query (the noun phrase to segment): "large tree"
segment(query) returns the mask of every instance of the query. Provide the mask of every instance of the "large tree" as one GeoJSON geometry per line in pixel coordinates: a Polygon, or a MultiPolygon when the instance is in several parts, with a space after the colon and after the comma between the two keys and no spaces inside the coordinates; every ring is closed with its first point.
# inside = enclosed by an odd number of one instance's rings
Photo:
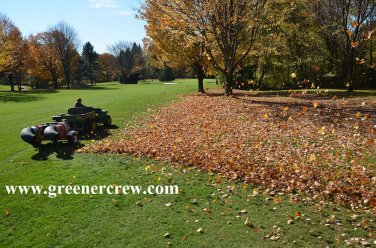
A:
{"type": "Polygon", "coordinates": [[[317,80],[317,74],[313,71],[319,69],[318,65],[322,65],[326,61],[321,54],[321,52],[318,48],[324,47],[322,40],[318,34],[319,28],[314,24],[312,15],[310,11],[310,0],[277,0],[269,3],[267,21],[260,31],[259,39],[257,39],[255,52],[251,54],[258,58],[257,71],[261,76],[255,80],[260,87],[264,77],[273,78],[273,80],[281,82],[286,87],[313,87],[312,81],[317,80]],[[292,73],[294,73],[294,78],[290,78],[292,73]]]}
{"type": "Polygon", "coordinates": [[[140,17],[147,21],[146,31],[149,38],[144,39],[144,46],[149,54],[154,58],[154,62],[160,66],[160,67],[165,66],[166,63],[178,69],[179,68],[185,66],[190,66],[196,74],[198,81],[198,92],[205,92],[203,82],[209,64],[205,50],[205,44],[197,35],[194,28],[184,23],[175,21],[175,17],[165,12],[165,11],[158,2],[151,1],[147,1],[142,7],[140,11],[140,17]]]}
{"type": "Polygon", "coordinates": [[[16,80],[18,84],[18,89],[21,90],[21,75],[23,68],[24,57],[26,53],[26,45],[23,40],[22,35],[20,31],[13,23],[8,17],[0,13],[0,74],[6,76],[8,80],[11,87],[11,91],[14,91],[14,80],[16,80]]]}
{"type": "Polygon", "coordinates": [[[76,32],[73,27],[68,24],[64,22],[61,22],[56,25],[50,28],[49,31],[51,34],[53,40],[54,48],[56,52],[60,62],[63,70],[64,78],[67,88],[69,88],[71,84],[71,81],[73,77],[72,73],[72,69],[74,65],[74,58],[77,53],[77,49],[79,42],[78,36],[76,32]]]}
{"type": "MultiPolygon", "coordinates": [[[[266,0],[168,0],[148,0],[145,4],[153,6],[169,17],[165,20],[161,20],[162,24],[173,21],[180,27],[180,31],[187,35],[187,40],[191,37],[193,32],[197,38],[205,44],[205,49],[212,66],[223,75],[225,80],[224,87],[226,95],[231,95],[234,84],[235,73],[238,66],[246,59],[253,47],[262,21],[266,3],[266,0]]],[[[176,42],[187,43],[186,39],[176,42]]]]}
{"type": "Polygon", "coordinates": [[[48,32],[43,32],[31,37],[28,39],[29,43],[29,63],[28,67],[29,69],[29,73],[37,79],[43,79],[50,80],[53,82],[53,86],[56,90],[58,87],[58,80],[61,73],[61,68],[58,56],[54,48],[55,46],[53,38],[52,33],[48,32]]]}

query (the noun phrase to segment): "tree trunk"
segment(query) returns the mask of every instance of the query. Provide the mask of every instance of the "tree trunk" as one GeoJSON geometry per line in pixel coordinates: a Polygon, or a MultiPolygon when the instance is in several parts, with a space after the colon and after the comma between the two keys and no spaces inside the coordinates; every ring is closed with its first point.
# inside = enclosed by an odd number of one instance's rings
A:
{"type": "Polygon", "coordinates": [[[16,80],[19,93],[20,92],[22,91],[22,81],[20,72],[17,72],[16,75],[16,80]]]}
{"type": "Polygon", "coordinates": [[[12,93],[14,90],[15,92],[13,79],[13,74],[12,73],[7,75],[9,81],[10,87],[11,85],[11,89],[12,93]]]}
{"type": "Polygon", "coordinates": [[[204,81],[204,77],[198,77],[198,92],[203,93],[205,93],[203,81],[204,81]]]}
{"type": "Polygon", "coordinates": [[[262,81],[267,72],[268,68],[268,66],[267,65],[263,66],[262,64],[261,69],[261,75],[258,80],[255,76],[256,83],[256,87],[259,89],[263,87],[261,87],[262,85],[262,81]]]}
{"type": "Polygon", "coordinates": [[[53,79],[53,85],[54,89],[57,89],[58,87],[58,80],[56,76],[54,76],[53,79]]]}
{"type": "Polygon", "coordinates": [[[258,89],[263,87],[261,87],[262,85],[262,81],[266,73],[265,69],[264,71],[263,69],[261,72],[261,75],[257,81],[256,86],[258,89]]]}
{"type": "Polygon", "coordinates": [[[374,42],[370,41],[370,64],[372,67],[373,63],[373,43],[374,42]]]}
{"type": "Polygon", "coordinates": [[[225,96],[232,96],[233,94],[233,81],[232,74],[228,75],[225,76],[224,88],[224,92],[225,96]]]}
{"type": "Polygon", "coordinates": [[[66,83],[68,90],[70,87],[70,75],[67,75],[66,78],[66,83]]]}
{"type": "Polygon", "coordinates": [[[94,81],[93,77],[94,79],[92,71],[90,70],[89,75],[91,87],[92,86],[94,85],[94,81]]]}
{"type": "Polygon", "coordinates": [[[66,83],[67,88],[69,89],[70,87],[70,79],[71,81],[70,72],[70,67],[69,69],[70,64],[66,65],[65,65],[63,69],[64,71],[64,75],[66,83]]]}
{"type": "Polygon", "coordinates": [[[345,80],[345,81],[347,85],[348,91],[352,92],[354,90],[353,73],[354,65],[355,53],[354,48],[349,48],[351,49],[349,53],[349,55],[346,62],[345,80]]]}
{"type": "Polygon", "coordinates": [[[203,83],[204,81],[205,73],[203,68],[198,62],[195,66],[196,71],[197,75],[198,83],[198,92],[203,93],[205,93],[204,87],[204,83],[203,83]]]}

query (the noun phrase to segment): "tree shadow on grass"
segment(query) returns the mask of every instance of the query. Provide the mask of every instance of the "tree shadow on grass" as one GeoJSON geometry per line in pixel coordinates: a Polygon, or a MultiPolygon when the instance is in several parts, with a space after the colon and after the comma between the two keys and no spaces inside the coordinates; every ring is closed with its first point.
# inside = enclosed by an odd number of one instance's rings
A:
{"type": "MultiPolygon", "coordinates": [[[[358,111],[362,115],[366,114],[376,116],[376,110],[373,105],[362,106],[358,104],[351,104],[343,105],[332,103],[323,103],[317,107],[317,110],[323,110],[328,111],[333,113],[333,111],[338,112],[346,113],[355,116],[358,111]]],[[[312,107],[312,102],[308,101],[304,102],[288,102],[274,101],[270,101],[255,99],[247,98],[249,99],[238,99],[241,101],[246,102],[252,104],[258,104],[266,106],[277,111],[281,111],[282,108],[286,107],[297,110],[298,112],[302,110],[302,108],[306,107],[308,108],[312,107]]]]}
{"type": "Polygon", "coordinates": [[[119,90],[120,88],[111,87],[97,86],[84,86],[80,87],[67,89],[65,90],[90,90],[88,91],[95,90],[119,90]]]}
{"type": "Polygon", "coordinates": [[[30,91],[17,92],[5,91],[0,91],[0,102],[24,102],[37,101],[41,100],[45,98],[44,95],[47,94],[57,93],[59,91],[53,90],[35,90],[30,91]]]}
{"type": "MultiPolygon", "coordinates": [[[[71,145],[64,141],[61,141],[53,143],[51,142],[44,144],[37,148],[37,153],[32,156],[32,160],[43,161],[48,160],[48,157],[56,153],[56,158],[63,160],[72,160],[76,151],[84,146],[81,142],[75,145],[71,145]]],[[[115,125],[111,125],[110,127],[104,128],[103,126],[99,126],[96,132],[92,134],[81,135],[78,139],[84,141],[87,140],[100,140],[106,138],[112,134],[108,131],[111,129],[118,129],[119,127],[115,125]]]]}
{"type": "Polygon", "coordinates": [[[0,102],[23,102],[38,101],[43,99],[43,97],[41,96],[36,95],[22,94],[13,93],[7,92],[9,93],[0,92],[0,102]]]}
{"type": "MultiPolygon", "coordinates": [[[[281,90],[259,91],[261,92],[256,91],[250,92],[249,96],[258,97],[275,97],[282,96],[289,97],[292,93],[296,97],[308,98],[329,99],[333,98],[334,96],[338,98],[344,98],[367,97],[376,97],[376,90],[357,90],[350,92],[346,90],[334,89],[327,90],[323,88],[322,90],[292,90],[294,91],[286,90],[281,90]],[[306,91],[308,94],[300,94],[306,91]]],[[[236,92],[241,95],[245,95],[248,93],[242,92],[236,92]]]]}
{"type": "MultiPolygon", "coordinates": [[[[249,96],[247,97],[288,97],[293,94],[295,98],[312,99],[332,99],[334,96],[338,98],[344,98],[367,97],[376,97],[376,90],[360,90],[351,92],[344,90],[338,90],[334,89],[329,91],[323,90],[308,90],[306,94],[301,94],[304,90],[295,90],[291,91],[287,90],[280,90],[258,91],[250,91],[234,90],[234,98],[249,96]]],[[[224,93],[220,91],[216,92],[211,92],[207,93],[207,96],[214,97],[219,97],[224,96],[224,93]]]]}
{"type": "MultiPolygon", "coordinates": [[[[308,94],[300,94],[303,92],[301,90],[297,91],[296,91],[292,94],[290,93],[292,92],[284,91],[273,91],[267,92],[269,91],[259,92],[252,92],[248,95],[251,97],[288,97],[292,95],[293,97],[295,98],[308,99],[330,100],[334,97],[339,98],[367,98],[367,97],[371,98],[376,97],[376,91],[356,91],[352,92],[337,90],[332,90],[327,92],[323,91],[308,91],[308,94]]],[[[247,94],[241,93],[239,94],[245,96],[247,94]]]]}
{"type": "MultiPolygon", "coordinates": [[[[326,93],[317,95],[310,91],[308,94],[302,94],[297,92],[293,93],[286,91],[254,92],[235,91],[234,99],[248,104],[252,107],[256,106],[265,107],[273,112],[275,117],[280,117],[281,120],[288,120],[288,117],[292,115],[300,115],[306,111],[310,113],[314,114],[314,119],[323,122],[333,123],[334,120],[339,120],[343,119],[354,118],[359,114],[363,117],[366,115],[375,122],[376,118],[376,107],[374,103],[368,102],[364,105],[362,104],[363,98],[376,96],[376,91],[367,91],[349,92],[338,90],[332,90],[326,93]],[[318,100],[318,105],[314,110],[313,103],[318,100]],[[286,107],[288,111],[285,111],[286,107]]],[[[222,93],[218,92],[206,94],[210,97],[223,97],[222,93]]]]}

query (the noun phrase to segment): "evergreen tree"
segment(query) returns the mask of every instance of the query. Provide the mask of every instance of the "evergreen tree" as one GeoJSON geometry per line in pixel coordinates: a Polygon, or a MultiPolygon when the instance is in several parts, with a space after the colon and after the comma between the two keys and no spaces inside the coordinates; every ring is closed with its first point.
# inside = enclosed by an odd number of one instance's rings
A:
{"type": "Polygon", "coordinates": [[[125,49],[119,49],[120,51],[117,57],[118,63],[120,70],[120,83],[128,83],[133,84],[138,83],[139,79],[140,73],[143,69],[143,51],[140,45],[133,43],[133,44],[129,46],[125,49]]]}
{"type": "Polygon", "coordinates": [[[172,69],[168,66],[165,66],[162,70],[160,76],[159,75],[159,80],[163,82],[171,81],[175,80],[175,77],[174,77],[172,69]]]}
{"type": "Polygon", "coordinates": [[[82,59],[84,63],[84,75],[90,82],[92,86],[94,84],[93,83],[96,79],[96,75],[99,69],[99,56],[97,52],[96,53],[93,46],[90,42],[86,42],[83,48],[82,55],[82,59]]]}

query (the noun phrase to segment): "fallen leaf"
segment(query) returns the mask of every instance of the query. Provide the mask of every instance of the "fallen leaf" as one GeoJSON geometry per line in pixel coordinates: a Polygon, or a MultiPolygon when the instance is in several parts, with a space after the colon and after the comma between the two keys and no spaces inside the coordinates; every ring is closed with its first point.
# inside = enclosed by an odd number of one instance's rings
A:
{"type": "Polygon", "coordinates": [[[251,222],[249,218],[247,217],[244,223],[246,226],[250,227],[254,227],[254,226],[251,222]]]}
{"type": "Polygon", "coordinates": [[[316,157],[315,154],[311,154],[309,157],[308,161],[311,162],[312,162],[316,161],[316,157]]]}
{"type": "Polygon", "coordinates": [[[11,214],[9,210],[5,209],[4,211],[3,209],[3,214],[5,217],[9,217],[11,214]]]}
{"type": "Polygon", "coordinates": [[[278,196],[279,197],[274,198],[274,200],[273,200],[275,204],[280,204],[282,202],[282,198],[278,196]]]}

